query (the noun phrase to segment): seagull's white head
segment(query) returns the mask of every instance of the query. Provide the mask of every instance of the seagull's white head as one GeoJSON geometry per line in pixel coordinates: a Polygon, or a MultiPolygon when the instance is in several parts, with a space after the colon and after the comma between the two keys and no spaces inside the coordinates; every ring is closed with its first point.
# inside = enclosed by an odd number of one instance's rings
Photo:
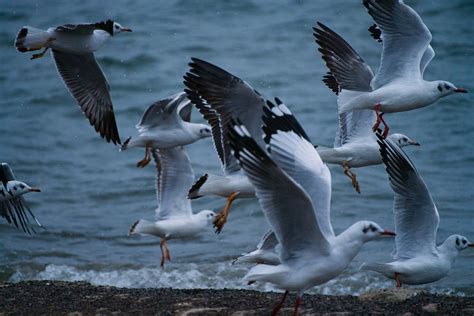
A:
{"type": "Polygon", "coordinates": [[[396,143],[399,147],[403,147],[411,145],[418,146],[420,146],[421,145],[417,142],[411,139],[407,136],[399,133],[394,133],[387,137],[396,143]]]}
{"type": "Polygon", "coordinates": [[[132,30],[128,28],[124,28],[123,26],[116,22],[114,22],[113,25],[113,34],[115,35],[122,32],[132,32],[132,30]]]}
{"type": "Polygon", "coordinates": [[[13,180],[15,181],[9,181],[7,184],[6,188],[13,196],[17,196],[30,192],[40,192],[39,188],[31,187],[24,182],[13,180]]]}
{"type": "Polygon", "coordinates": [[[357,237],[361,238],[362,242],[366,242],[382,237],[386,237],[395,236],[395,233],[391,231],[382,229],[378,224],[372,221],[359,221],[352,225],[351,229],[357,237]]]}
{"type": "Polygon", "coordinates": [[[204,124],[198,124],[199,129],[198,130],[200,138],[204,138],[211,137],[212,135],[212,131],[210,127],[208,125],[204,124]]]}
{"type": "Polygon", "coordinates": [[[443,244],[447,246],[448,248],[455,249],[459,251],[463,250],[469,247],[474,247],[474,243],[469,242],[467,238],[463,236],[456,234],[449,236],[443,244]]]}
{"type": "Polygon", "coordinates": [[[195,215],[202,219],[207,221],[208,222],[213,220],[216,215],[213,211],[209,210],[204,210],[200,212],[195,215]]]}
{"type": "Polygon", "coordinates": [[[469,92],[465,89],[456,87],[455,85],[447,81],[436,81],[436,93],[438,93],[439,97],[443,97],[455,93],[466,93],[469,92]]]}

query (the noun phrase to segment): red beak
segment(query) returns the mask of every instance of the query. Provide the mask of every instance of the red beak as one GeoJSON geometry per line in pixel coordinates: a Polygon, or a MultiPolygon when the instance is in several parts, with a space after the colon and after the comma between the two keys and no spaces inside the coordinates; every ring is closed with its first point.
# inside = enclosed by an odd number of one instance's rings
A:
{"type": "Polygon", "coordinates": [[[466,89],[462,88],[458,88],[454,90],[455,92],[460,93],[468,93],[468,91],[466,89]]]}
{"type": "Polygon", "coordinates": [[[39,188],[32,187],[30,190],[32,192],[41,192],[39,188]]]}
{"type": "Polygon", "coordinates": [[[380,235],[385,236],[396,236],[396,233],[393,232],[388,230],[384,230],[381,234],[380,232],[380,235]]]}
{"type": "Polygon", "coordinates": [[[474,243],[470,243],[469,242],[468,247],[474,247],[474,243]]]}

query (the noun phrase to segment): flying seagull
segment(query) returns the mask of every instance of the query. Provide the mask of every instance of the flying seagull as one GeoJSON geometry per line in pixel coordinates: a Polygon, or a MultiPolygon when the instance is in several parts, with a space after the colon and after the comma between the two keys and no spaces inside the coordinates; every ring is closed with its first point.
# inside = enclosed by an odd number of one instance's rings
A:
{"type": "Polygon", "coordinates": [[[0,215],[9,223],[29,234],[35,231],[30,222],[32,219],[39,227],[44,228],[36,218],[28,206],[23,196],[23,194],[30,192],[40,192],[39,188],[32,187],[21,181],[16,180],[12,170],[7,163],[0,163],[0,215]]]}
{"type": "Polygon", "coordinates": [[[373,91],[366,91],[351,98],[347,98],[339,103],[339,113],[345,113],[355,109],[371,109],[376,111],[376,123],[373,130],[378,129],[380,122],[384,124],[384,136],[388,135],[388,127],[383,118],[383,113],[389,113],[407,111],[427,106],[446,96],[456,93],[467,93],[465,89],[456,87],[452,83],[445,81],[424,81],[423,72],[434,55],[429,48],[432,37],[430,32],[418,14],[401,0],[364,0],[363,3],[374,20],[381,33],[380,37],[383,43],[383,47],[380,66],[370,85],[373,91]],[[428,52],[428,54],[423,61],[423,56],[428,52]]]}
{"type": "Polygon", "coordinates": [[[229,132],[230,143],[242,168],[256,189],[256,194],[264,214],[279,243],[279,258],[281,263],[277,265],[259,264],[250,269],[244,279],[250,283],[259,281],[271,283],[285,291],[282,301],[274,308],[273,315],[282,307],[289,291],[296,291],[295,315],[297,312],[301,296],[306,290],[316,285],[322,284],[338,276],[348,265],[357,254],[364,243],[392,233],[384,230],[376,223],[369,221],[359,221],[337,236],[334,233],[330,219],[331,178],[329,169],[322,161],[302,128],[286,106],[282,103],[276,105],[269,102],[263,118],[264,123],[265,141],[271,156],[255,142],[243,124],[237,122],[229,132]]]}
{"type": "Polygon", "coordinates": [[[156,166],[157,174],[157,178],[156,185],[158,206],[155,212],[155,222],[141,219],[135,222],[131,227],[129,231],[129,235],[135,234],[148,235],[152,235],[161,238],[160,248],[162,257],[160,266],[164,268],[165,259],[170,261],[171,257],[166,242],[167,240],[191,237],[201,233],[206,227],[208,222],[215,217],[214,211],[206,210],[200,211],[199,213],[193,214],[191,206],[191,202],[187,197],[188,190],[194,180],[194,176],[188,155],[183,147],[172,148],[152,151],[156,166]]]}
{"type": "Polygon", "coordinates": [[[474,243],[470,243],[466,237],[457,234],[449,236],[441,245],[436,246],[436,238],[439,222],[439,214],[427,186],[413,164],[403,150],[390,139],[384,139],[381,135],[377,134],[380,151],[387,172],[391,187],[394,192],[394,202],[393,209],[395,224],[395,231],[397,235],[395,239],[396,247],[394,254],[395,261],[388,263],[364,263],[361,269],[376,271],[396,281],[396,286],[400,287],[403,283],[414,285],[434,282],[446,276],[449,272],[459,252],[469,247],[474,247],[474,243]]]}
{"type": "Polygon", "coordinates": [[[22,53],[44,49],[41,53],[33,55],[31,59],[41,58],[51,47],[54,61],[57,69],[69,91],[76,100],[91,124],[99,134],[109,142],[111,141],[115,144],[121,144],[115,118],[111,98],[109,92],[110,88],[106,78],[94,56],[94,52],[101,48],[109,39],[121,32],[131,32],[131,30],[123,27],[118,23],[111,20],[90,24],[68,24],[43,30],[27,26],[21,28],[16,38],[15,44],[16,50],[22,53]]]}
{"type": "MultiPolygon", "coordinates": [[[[337,132],[333,148],[318,146],[317,150],[323,162],[342,165],[344,169],[344,174],[350,178],[356,191],[360,194],[360,187],[355,174],[350,168],[354,168],[382,164],[378,145],[372,127],[376,121],[376,116],[373,110],[363,109],[359,110],[353,110],[343,113],[339,113],[339,128],[337,132]]],[[[340,36],[322,23],[318,22],[318,27],[313,27],[315,40],[319,46],[319,50],[329,70],[328,74],[323,77],[323,82],[338,95],[338,103],[361,94],[372,91],[370,84],[374,76],[372,70],[352,47],[340,36]]],[[[419,143],[402,134],[396,133],[387,136],[401,147],[412,145],[419,146],[419,143]]]]}
{"type": "Polygon", "coordinates": [[[143,115],[140,121],[136,126],[139,134],[137,137],[129,137],[124,143],[120,150],[136,147],[145,147],[145,158],[137,163],[137,167],[145,167],[150,161],[150,149],[165,149],[190,144],[200,139],[209,137],[212,135],[210,126],[203,124],[190,123],[192,104],[187,98],[185,92],[181,92],[165,98],[150,105],[143,115]]]}

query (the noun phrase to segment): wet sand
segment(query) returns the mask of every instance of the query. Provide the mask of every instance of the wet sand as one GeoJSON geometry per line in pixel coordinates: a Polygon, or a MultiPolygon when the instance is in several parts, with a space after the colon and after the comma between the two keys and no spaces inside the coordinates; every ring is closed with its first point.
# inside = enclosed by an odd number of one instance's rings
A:
{"type": "MultiPolygon", "coordinates": [[[[0,315],[36,315],[40,314],[69,315],[123,315],[127,314],[144,315],[269,315],[276,303],[281,298],[281,293],[260,292],[248,290],[207,290],[202,289],[190,290],[164,289],[131,289],[102,286],[96,286],[83,282],[38,281],[14,283],[0,283],[0,315]]],[[[401,315],[405,314],[448,315],[474,315],[474,297],[465,297],[430,294],[422,291],[402,289],[392,289],[380,291],[370,292],[359,297],[347,296],[304,295],[299,315],[314,314],[344,315],[361,314],[401,315]]],[[[290,295],[280,315],[292,315],[294,296],[290,295]]]]}

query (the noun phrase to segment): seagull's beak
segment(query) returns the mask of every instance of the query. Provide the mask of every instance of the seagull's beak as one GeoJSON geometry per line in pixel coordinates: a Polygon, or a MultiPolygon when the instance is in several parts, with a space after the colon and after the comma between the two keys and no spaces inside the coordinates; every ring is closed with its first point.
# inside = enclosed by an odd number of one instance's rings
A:
{"type": "Polygon", "coordinates": [[[122,28],[121,31],[124,32],[131,32],[133,31],[129,28],[122,28]]]}
{"type": "Polygon", "coordinates": [[[470,243],[469,242],[468,247],[473,247],[474,249],[474,243],[470,243]]]}
{"type": "Polygon", "coordinates": [[[411,145],[417,146],[421,146],[420,143],[417,142],[413,140],[410,140],[409,143],[411,145]]]}
{"type": "Polygon", "coordinates": [[[468,91],[466,89],[462,88],[458,88],[454,89],[455,92],[460,93],[468,93],[468,91]]]}
{"type": "Polygon", "coordinates": [[[388,230],[385,230],[379,234],[382,236],[395,236],[397,235],[393,232],[388,230]]]}
{"type": "Polygon", "coordinates": [[[42,191],[38,188],[32,187],[32,189],[31,187],[29,191],[32,192],[40,192],[42,191]]]}

